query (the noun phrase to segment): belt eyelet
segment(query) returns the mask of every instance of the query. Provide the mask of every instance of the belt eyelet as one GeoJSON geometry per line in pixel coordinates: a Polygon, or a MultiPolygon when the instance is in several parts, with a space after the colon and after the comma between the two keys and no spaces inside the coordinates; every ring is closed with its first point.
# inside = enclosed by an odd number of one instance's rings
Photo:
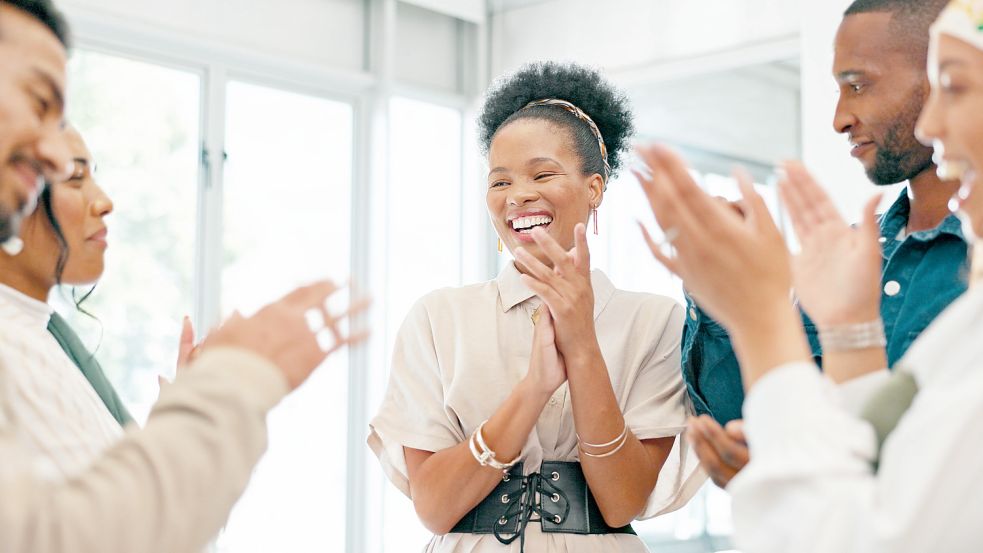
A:
{"type": "Polygon", "coordinates": [[[507,524],[508,520],[506,519],[508,518],[502,517],[498,520],[498,524],[503,526],[507,524]]]}
{"type": "Polygon", "coordinates": [[[560,476],[558,472],[554,471],[551,474],[551,480],[554,481],[558,481],[560,480],[560,476]]]}
{"type": "Polygon", "coordinates": [[[511,476],[509,473],[505,473],[502,478],[503,482],[509,482],[511,478],[511,476]]]}
{"type": "Polygon", "coordinates": [[[552,501],[555,503],[559,502],[560,498],[559,494],[557,493],[553,493],[550,497],[551,501],[552,501]]]}
{"type": "Polygon", "coordinates": [[[562,517],[559,515],[555,515],[554,518],[554,523],[559,525],[560,524],[562,523],[562,517]]]}
{"type": "Polygon", "coordinates": [[[501,496],[501,501],[504,505],[505,504],[509,503],[509,494],[506,493],[501,496]]]}

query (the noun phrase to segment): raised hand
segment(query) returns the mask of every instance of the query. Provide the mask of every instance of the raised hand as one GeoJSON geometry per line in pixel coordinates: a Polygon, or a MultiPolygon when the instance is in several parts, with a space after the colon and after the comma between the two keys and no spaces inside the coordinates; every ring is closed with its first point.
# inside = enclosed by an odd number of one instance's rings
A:
{"type": "Polygon", "coordinates": [[[368,300],[356,301],[343,313],[336,316],[327,310],[327,301],[339,288],[330,281],[321,281],[295,290],[277,301],[266,306],[248,318],[235,314],[206,338],[201,346],[202,354],[214,347],[232,347],[250,351],[270,361],[280,369],[292,390],[298,386],[332,353],[346,346],[361,343],[368,335],[367,331],[348,335],[342,331],[343,324],[353,316],[368,308],[368,300]],[[325,327],[319,330],[309,328],[308,313],[318,313],[323,319],[325,327]],[[326,345],[321,337],[326,331],[333,337],[333,344],[326,345]]]}
{"type": "Polygon", "coordinates": [[[864,210],[863,222],[856,229],[849,226],[840,215],[830,198],[799,162],[788,162],[785,167],[785,177],[779,182],[779,192],[801,245],[801,252],[794,257],[792,265],[794,289],[801,306],[817,325],[824,326],[867,322],[880,317],[880,279],[882,267],[881,249],[878,242],[879,232],[875,212],[881,195],[871,198],[864,210]]]}
{"type": "Polygon", "coordinates": [[[553,263],[553,268],[549,267],[521,247],[516,250],[516,260],[524,266],[529,273],[521,275],[522,281],[541,298],[551,313],[556,331],[556,340],[560,353],[571,356],[580,346],[596,347],[596,334],[594,324],[594,298],[590,272],[590,256],[587,244],[585,225],[579,224],[574,229],[575,247],[568,252],[541,228],[533,229],[532,237],[553,263]]]}
{"type": "Polygon", "coordinates": [[[655,146],[639,149],[639,154],[648,166],[652,176],[636,174],[648,198],[655,217],[667,236],[672,237],[676,256],[664,253],[643,227],[643,233],[653,255],[671,271],[680,276],[705,310],[729,330],[740,362],[744,384],[749,387],[770,370],[789,362],[810,360],[811,356],[799,318],[790,301],[791,279],[790,257],[782,236],[771,217],[763,199],[756,193],[749,178],[739,176],[738,182],[743,198],[745,212],[743,216],[727,205],[707,195],[692,179],[681,157],[664,147],[655,146]]]}
{"type": "Polygon", "coordinates": [[[529,369],[527,375],[535,389],[547,396],[552,395],[567,379],[566,367],[562,356],[556,348],[554,322],[548,306],[544,305],[540,308],[534,330],[533,345],[529,369]]]}
{"type": "Polygon", "coordinates": [[[706,194],[691,177],[683,160],[668,148],[658,145],[639,149],[639,154],[648,166],[651,177],[634,172],[647,196],[656,219],[672,242],[676,256],[665,253],[644,228],[643,233],[653,255],[671,271],[682,278],[688,290],[698,297],[701,306],[729,329],[744,323],[756,323],[760,317],[768,317],[770,307],[789,304],[791,284],[790,256],[780,233],[773,221],[763,200],[755,191],[748,177],[739,175],[738,182],[743,198],[743,215],[728,204],[706,194]]]}

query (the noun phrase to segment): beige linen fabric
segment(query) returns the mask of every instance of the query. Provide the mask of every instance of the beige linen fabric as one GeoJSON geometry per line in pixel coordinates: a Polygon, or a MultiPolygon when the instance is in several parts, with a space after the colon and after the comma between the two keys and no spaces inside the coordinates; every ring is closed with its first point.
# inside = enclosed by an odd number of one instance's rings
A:
{"type": "MultiPolygon", "coordinates": [[[[410,495],[402,447],[436,452],[465,441],[480,423],[492,415],[528,370],[534,327],[529,316],[541,302],[521,281],[515,266],[510,263],[495,280],[470,286],[435,291],[421,299],[410,312],[397,337],[386,396],[370,427],[369,445],[379,458],[386,474],[404,494],[410,495]]],[[[697,490],[705,478],[692,451],[681,436],[691,409],[680,371],[680,341],[683,324],[683,308],[667,297],[617,290],[600,270],[591,272],[595,298],[594,314],[599,344],[611,377],[613,388],[630,429],[641,439],[679,436],[641,518],[648,518],[680,508],[697,490]]],[[[578,451],[568,387],[565,383],[549,401],[521,453],[526,473],[537,471],[542,460],[578,461],[578,451]]],[[[537,523],[528,525],[526,551],[553,552],[608,551],[613,552],[646,551],[642,542],[633,535],[605,535],[541,534],[537,523]]],[[[443,552],[489,552],[518,551],[519,542],[504,547],[491,535],[452,534],[434,537],[427,550],[443,552]]]]}

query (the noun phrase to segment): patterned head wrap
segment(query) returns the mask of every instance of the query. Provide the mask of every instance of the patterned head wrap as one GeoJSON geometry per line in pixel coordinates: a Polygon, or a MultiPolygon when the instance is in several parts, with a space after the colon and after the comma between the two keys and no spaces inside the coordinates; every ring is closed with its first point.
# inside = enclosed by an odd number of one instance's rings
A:
{"type": "Polygon", "coordinates": [[[939,35],[946,34],[959,39],[983,51],[983,0],[954,0],[947,5],[931,28],[931,34],[933,46],[937,42],[939,35]]]}
{"type": "Polygon", "coordinates": [[[554,106],[562,108],[572,114],[580,120],[587,124],[589,128],[597,140],[604,167],[604,173],[603,177],[606,184],[611,173],[611,169],[608,160],[608,155],[606,146],[602,136],[597,126],[590,116],[574,104],[564,100],[548,98],[530,102],[520,109],[520,111],[529,108],[541,106],[554,106]]]}

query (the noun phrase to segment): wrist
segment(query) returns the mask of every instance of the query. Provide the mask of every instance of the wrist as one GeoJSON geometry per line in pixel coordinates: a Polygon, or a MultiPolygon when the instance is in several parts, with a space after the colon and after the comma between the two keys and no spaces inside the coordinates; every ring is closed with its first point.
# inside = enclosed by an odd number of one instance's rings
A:
{"type": "Polygon", "coordinates": [[[747,322],[730,329],[746,389],[750,389],[758,379],[777,367],[793,362],[800,361],[811,362],[812,358],[811,350],[802,327],[800,315],[790,302],[782,306],[776,304],[761,310],[751,323],[747,322]]]}
{"type": "Polygon", "coordinates": [[[556,389],[550,390],[529,372],[519,383],[513,391],[524,401],[534,405],[539,404],[545,405],[556,389]]]}

